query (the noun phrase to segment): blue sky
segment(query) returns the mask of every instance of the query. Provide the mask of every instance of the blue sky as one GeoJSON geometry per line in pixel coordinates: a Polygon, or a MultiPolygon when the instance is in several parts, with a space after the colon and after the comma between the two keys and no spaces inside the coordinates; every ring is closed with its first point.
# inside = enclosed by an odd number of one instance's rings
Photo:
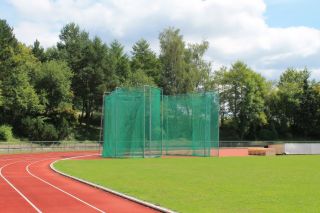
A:
{"type": "Polygon", "coordinates": [[[273,27],[280,27],[301,26],[306,26],[320,29],[320,0],[266,0],[267,8],[265,16],[266,16],[266,20],[269,25],[273,27]]]}
{"type": "Polygon", "coordinates": [[[166,27],[173,26],[180,29],[187,43],[200,42],[206,39],[211,45],[205,57],[212,62],[214,70],[222,66],[228,66],[236,60],[241,60],[247,63],[251,67],[269,79],[277,79],[286,68],[291,67],[302,69],[307,66],[312,72],[313,78],[320,79],[320,14],[318,10],[320,6],[320,1],[311,0],[187,0],[82,0],[3,0],[0,4],[0,18],[6,19],[13,28],[17,38],[28,45],[32,44],[37,38],[43,46],[48,47],[56,44],[60,30],[66,24],[72,22],[79,24],[81,28],[89,32],[91,36],[97,35],[108,44],[115,38],[126,46],[126,50],[129,54],[132,46],[140,38],[147,38],[155,52],[159,51],[158,35],[166,27]]]}

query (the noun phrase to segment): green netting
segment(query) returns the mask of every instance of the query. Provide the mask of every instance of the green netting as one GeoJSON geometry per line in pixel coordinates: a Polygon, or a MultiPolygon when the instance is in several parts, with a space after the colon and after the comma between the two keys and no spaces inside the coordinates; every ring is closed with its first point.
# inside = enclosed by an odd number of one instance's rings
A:
{"type": "Polygon", "coordinates": [[[160,111],[161,107],[161,89],[146,86],[139,88],[121,88],[116,90],[109,95],[105,96],[104,101],[104,129],[103,134],[104,138],[103,153],[103,157],[137,157],[160,156],[162,151],[161,115],[160,111]]]}
{"type": "Polygon", "coordinates": [[[219,103],[218,96],[212,92],[190,94],[171,96],[162,96],[162,91],[158,88],[146,86],[139,88],[121,88],[104,97],[104,120],[103,137],[104,135],[103,154],[104,157],[146,157],[166,155],[181,155],[204,156],[216,155],[219,144],[219,132],[218,119],[219,103]]]}
{"type": "Polygon", "coordinates": [[[180,155],[205,156],[216,155],[219,144],[218,109],[219,111],[218,98],[215,93],[212,92],[200,93],[171,96],[164,96],[164,135],[165,155],[180,155]]]}

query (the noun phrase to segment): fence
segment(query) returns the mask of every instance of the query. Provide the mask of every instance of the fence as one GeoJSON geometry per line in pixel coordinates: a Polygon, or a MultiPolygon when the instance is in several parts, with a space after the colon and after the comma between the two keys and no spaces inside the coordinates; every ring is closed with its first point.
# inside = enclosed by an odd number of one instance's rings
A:
{"type": "Polygon", "coordinates": [[[219,122],[218,118],[219,114],[219,103],[218,96],[212,92],[206,92],[204,93],[195,93],[171,96],[165,96],[164,99],[164,125],[163,123],[164,133],[165,155],[181,155],[204,156],[211,156],[219,152],[212,152],[211,149],[217,149],[219,145],[219,122]]]}
{"type": "Polygon", "coordinates": [[[136,88],[118,88],[110,94],[104,97],[104,121],[103,136],[104,142],[102,155],[105,157],[142,157],[161,156],[162,152],[162,132],[161,105],[162,91],[158,88],[147,86],[136,88]]]}
{"type": "Polygon", "coordinates": [[[102,143],[98,141],[29,141],[27,142],[0,142],[0,154],[21,153],[45,152],[66,151],[71,151],[92,150],[99,150],[101,149],[101,145],[102,143]]]}
{"type": "Polygon", "coordinates": [[[282,142],[270,141],[220,141],[219,143],[219,147],[230,148],[235,148],[240,147],[238,148],[245,147],[264,147],[269,145],[271,144],[280,143],[282,142]]]}
{"type": "Polygon", "coordinates": [[[219,109],[219,100],[217,94],[213,92],[195,93],[171,96],[162,96],[162,89],[148,86],[134,88],[119,88],[104,97],[103,134],[103,157],[150,157],[166,155],[178,155],[209,156],[219,152],[212,152],[211,148],[218,149],[219,142],[219,127],[218,123],[219,109]]]}

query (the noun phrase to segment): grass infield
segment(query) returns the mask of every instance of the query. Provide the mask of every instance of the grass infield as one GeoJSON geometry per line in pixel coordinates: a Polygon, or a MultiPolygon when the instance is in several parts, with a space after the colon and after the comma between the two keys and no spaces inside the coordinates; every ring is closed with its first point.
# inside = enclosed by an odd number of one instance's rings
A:
{"type": "Polygon", "coordinates": [[[129,195],[181,212],[320,212],[320,156],[281,156],[279,157],[239,157],[217,158],[169,158],[139,159],[73,160],[61,161],[55,164],[55,168],[67,173],[129,195]]]}

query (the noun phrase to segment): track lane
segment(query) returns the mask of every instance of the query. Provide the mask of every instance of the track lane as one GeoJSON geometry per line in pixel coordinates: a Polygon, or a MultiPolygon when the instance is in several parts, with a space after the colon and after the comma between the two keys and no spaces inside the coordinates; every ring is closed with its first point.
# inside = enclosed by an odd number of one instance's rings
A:
{"type": "MultiPolygon", "coordinates": [[[[1,176],[0,179],[0,206],[1,212],[25,212],[27,213],[36,212],[36,211],[22,196],[18,194],[16,190],[10,186],[5,179],[1,176]]],[[[3,168],[13,163],[19,162],[15,159],[16,158],[12,159],[9,159],[0,161],[0,170],[2,171],[3,168]]]]}
{"type": "Polygon", "coordinates": [[[9,165],[3,169],[3,176],[9,180],[15,188],[16,188],[32,203],[42,212],[98,212],[94,210],[79,202],[73,198],[62,193],[51,187],[50,187],[31,176],[25,169],[28,164],[33,161],[24,161],[9,165]]]}
{"type": "MultiPolygon", "coordinates": [[[[97,189],[66,177],[60,175],[52,171],[49,166],[55,159],[60,159],[88,154],[93,154],[93,152],[75,152],[71,153],[55,153],[19,155],[13,157],[9,155],[6,157],[0,156],[0,163],[7,163],[16,159],[20,159],[20,161],[11,165],[6,166],[3,170],[4,176],[32,202],[43,212],[99,212],[99,210],[107,212],[128,212],[132,213],[157,212],[157,211],[107,192],[97,189]]],[[[21,212],[20,209],[26,212],[36,212],[23,198],[8,185],[0,181],[0,184],[7,188],[4,192],[4,199],[0,199],[4,202],[0,203],[0,210],[6,202],[10,206],[17,206],[19,209],[12,208],[5,212],[21,212]],[[15,199],[7,199],[6,194],[11,190],[11,194],[15,199]]]]}
{"type": "Polygon", "coordinates": [[[77,197],[86,201],[92,204],[94,203],[96,207],[105,211],[110,212],[126,212],[130,213],[151,212],[160,212],[144,206],[112,194],[81,183],[72,179],[62,176],[56,173],[51,172],[50,165],[54,160],[41,161],[41,162],[30,165],[29,169],[33,174],[50,183],[66,191],[70,192],[77,197]]]}
{"type": "MultiPolygon", "coordinates": [[[[51,160],[49,159],[43,159],[45,160],[40,160],[30,163],[26,166],[26,170],[28,173],[28,174],[42,182],[67,195],[71,197],[88,206],[99,212],[104,213],[104,211],[96,207],[85,201],[70,193],[49,182],[45,180],[38,176],[37,176],[31,172],[30,173],[29,167],[33,165],[34,164],[38,163],[42,161],[51,160]]],[[[56,160],[55,158],[54,160],[56,160]]]]}

